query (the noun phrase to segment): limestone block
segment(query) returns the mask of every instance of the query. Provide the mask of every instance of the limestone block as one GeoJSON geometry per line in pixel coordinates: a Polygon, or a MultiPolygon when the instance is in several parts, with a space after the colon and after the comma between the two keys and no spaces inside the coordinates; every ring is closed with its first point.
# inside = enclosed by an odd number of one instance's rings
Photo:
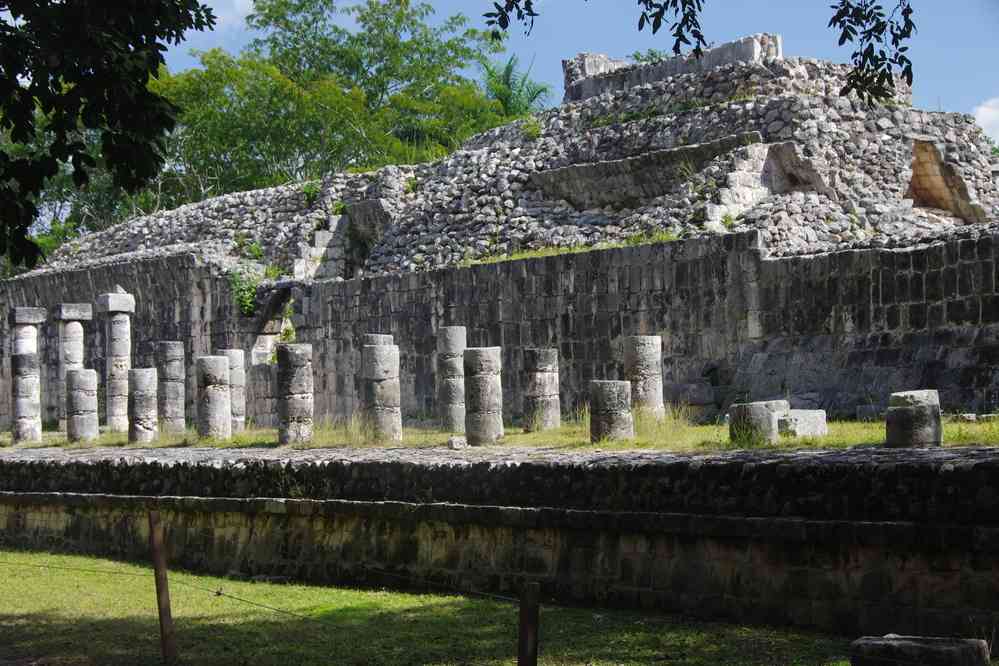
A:
{"type": "Polygon", "coordinates": [[[135,298],[133,294],[113,292],[99,295],[97,298],[97,312],[106,314],[117,313],[133,314],[135,311],[135,298]]]}
{"type": "Polygon", "coordinates": [[[308,344],[291,344],[281,343],[276,346],[277,364],[277,394],[278,436],[280,444],[304,443],[312,441],[314,427],[314,385],[312,363],[312,346],[308,344]]]}
{"type": "Polygon", "coordinates": [[[625,379],[631,382],[632,400],[632,408],[648,412],[660,418],[665,412],[663,397],[662,364],[662,338],[658,336],[630,336],[623,339],[625,379]]]}
{"type": "Polygon", "coordinates": [[[158,381],[158,409],[161,426],[164,432],[181,433],[186,430],[186,372],[184,343],[179,341],[161,341],[156,343],[155,351],[158,381]]]}
{"type": "Polygon", "coordinates": [[[524,428],[526,432],[533,432],[557,429],[561,426],[561,412],[559,390],[558,350],[553,348],[544,349],[528,348],[523,352],[524,389],[524,428]]]}
{"type": "Polygon", "coordinates": [[[84,364],[84,331],[82,322],[92,319],[92,308],[90,304],[85,304],[62,304],[56,308],[55,317],[58,323],[58,353],[57,376],[58,413],[60,430],[66,430],[66,373],[71,370],[82,369],[84,364]]]}
{"type": "Polygon", "coordinates": [[[246,380],[245,357],[244,351],[240,349],[223,349],[216,352],[220,355],[225,356],[229,359],[230,387],[230,399],[232,415],[232,433],[244,432],[246,425],[246,380]]]}
{"type": "Polygon", "coordinates": [[[855,417],[858,421],[869,422],[882,420],[884,415],[884,408],[876,405],[866,404],[861,405],[857,405],[855,409],[855,417]]]}
{"type": "Polygon", "coordinates": [[[778,426],[780,435],[796,437],[823,437],[828,435],[827,416],[825,410],[792,410],[783,415],[779,415],[778,426]]]}
{"type": "Polygon", "coordinates": [[[737,444],[751,446],[763,444],[775,444],[779,438],[779,418],[788,415],[790,411],[789,402],[782,400],[732,404],[729,410],[729,431],[730,441],[737,444]]]}
{"type": "Polygon", "coordinates": [[[14,443],[36,443],[42,441],[41,403],[39,358],[37,353],[21,353],[11,355],[12,393],[13,410],[12,427],[12,439],[14,443]]]}
{"type": "Polygon", "coordinates": [[[465,404],[466,408],[465,427],[466,438],[470,446],[493,445],[504,435],[501,372],[502,356],[500,347],[466,348],[463,354],[463,368],[465,380],[465,404]]]}
{"type": "Polygon", "coordinates": [[[53,318],[57,321],[91,321],[93,318],[93,305],[90,303],[61,303],[53,308],[53,318]]]}
{"type": "Polygon", "coordinates": [[[365,346],[387,346],[394,345],[394,337],[390,334],[362,334],[360,344],[362,348],[365,346]]]}
{"type": "Polygon", "coordinates": [[[465,433],[465,395],[463,361],[463,354],[467,346],[467,332],[464,326],[440,327],[437,333],[437,401],[440,426],[445,431],[456,433],[465,433]]]}
{"type": "Polygon", "coordinates": [[[45,308],[35,307],[13,307],[10,309],[9,322],[12,325],[39,325],[45,323],[47,318],[47,314],[45,308]]]}
{"type": "Polygon", "coordinates": [[[374,440],[381,442],[402,442],[401,391],[399,376],[400,355],[398,345],[368,345],[362,348],[362,406],[364,418],[374,440]]]}
{"type": "Polygon", "coordinates": [[[985,640],[905,636],[890,634],[883,637],[864,637],[852,642],[850,650],[851,666],[898,666],[902,664],[919,664],[923,666],[989,666],[990,660],[988,645],[985,640]]]}
{"type": "Polygon", "coordinates": [[[155,368],[129,369],[129,441],[133,443],[146,443],[154,441],[158,435],[157,372],[155,368]]]}
{"type": "Polygon", "coordinates": [[[226,440],[232,437],[232,424],[229,381],[229,359],[224,356],[202,356],[196,358],[196,367],[198,398],[197,427],[199,437],[226,440]]]}
{"type": "Polygon", "coordinates": [[[96,370],[90,369],[73,369],[66,372],[66,425],[67,439],[71,442],[79,442],[92,441],[98,438],[99,434],[98,399],[98,374],[96,370]]]}
{"type": "Polygon", "coordinates": [[[885,414],[886,434],[885,446],[892,448],[901,448],[910,447],[914,448],[937,447],[942,445],[942,434],[941,413],[939,405],[929,404],[908,406],[897,406],[889,407],[885,414]]]}
{"type": "Polygon", "coordinates": [[[99,309],[108,314],[106,324],[106,356],[105,369],[106,419],[110,432],[127,432],[129,428],[128,409],[128,372],[131,367],[131,319],[130,312],[134,311],[134,298],[129,294],[112,293],[102,295],[98,300],[99,309]],[[129,302],[132,306],[130,310],[126,307],[129,302]]]}
{"type": "Polygon", "coordinates": [[[940,403],[938,390],[915,390],[909,391],[892,393],[889,400],[889,407],[901,407],[931,405],[935,405],[939,407],[940,403]]]}
{"type": "Polygon", "coordinates": [[[607,440],[623,440],[635,438],[634,421],[631,409],[632,405],[632,384],[627,381],[592,380],[589,385],[590,395],[590,434],[592,443],[607,440]]]}

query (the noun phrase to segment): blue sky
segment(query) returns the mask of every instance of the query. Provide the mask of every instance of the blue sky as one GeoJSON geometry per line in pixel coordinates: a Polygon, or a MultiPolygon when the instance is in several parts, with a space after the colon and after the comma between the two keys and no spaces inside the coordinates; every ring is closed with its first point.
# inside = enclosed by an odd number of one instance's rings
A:
{"type": "MultiPolygon", "coordinates": [[[[916,73],[914,89],[916,107],[973,113],[990,134],[999,141],[999,0],[913,0],[919,32],[912,43],[911,55],[916,73]]],[[[534,61],[533,76],[554,86],[553,104],[562,98],[561,60],[584,50],[618,56],[653,47],[667,50],[672,45],[665,28],[658,36],[636,30],[637,14],[635,1],[627,0],[539,0],[542,15],[530,36],[517,26],[509,31],[508,52],[517,54],[525,64],[534,61]]],[[[702,24],[709,41],[722,42],[757,32],[780,32],[783,36],[786,55],[846,61],[850,54],[848,47],[836,47],[837,36],[826,26],[831,13],[829,0],[706,0],[702,24]]],[[[252,9],[252,0],[207,0],[220,20],[212,33],[191,33],[187,41],[167,52],[167,62],[172,72],[197,65],[189,50],[219,47],[236,53],[252,38],[242,18],[252,9]]],[[[439,19],[462,11],[474,26],[483,25],[481,14],[493,4],[488,0],[431,0],[439,19]]]]}

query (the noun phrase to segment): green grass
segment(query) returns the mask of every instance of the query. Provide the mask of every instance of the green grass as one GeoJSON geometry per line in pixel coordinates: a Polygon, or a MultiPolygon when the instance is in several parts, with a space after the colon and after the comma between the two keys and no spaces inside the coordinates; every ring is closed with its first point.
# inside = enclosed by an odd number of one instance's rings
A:
{"type": "MultiPolygon", "coordinates": [[[[513,604],[460,596],[246,582],[170,571],[170,592],[178,646],[184,665],[320,666],[339,665],[515,664],[517,609],[513,604]],[[305,616],[299,619],[212,594],[218,589],[240,598],[305,616]]],[[[38,666],[106,666],[159,663],[154,587],[149,568],[97,558],[0,550],[0,661],[30,659],[38,666]],[[98,573],[43,568],[39,565],[94,570],[98,573]],[[108,571],[134,575],[107,575],[108,571]]],[[[676,666],[846,666],[849,640],[801,631],[700,622],[676,616],[632,612],[542,607],[540,631],[540,663],[550,665],[670,664],[676,666]]]]}
{"type": "Polygon", "coordinates": [[[467,267],[484,264],[492,264],[513,261],[580,253],[649,244],[674,242],[680,238],[672,231],[659,229],[646,231],[633,234],[620,241],[612,242],[603,242],[592,245],[552,246],[536,249],[520,250],[508,253],[494,254],[489,254],[477,257],[470,257],[461,262],[460,267],[467,267]]]}
{"type": "MultiPolygon", "coordinates": [[[[635,413],[636,439],[591,444],[589,438],[589,415],[585,409],[564,420],[562,427],[554,431],[525,433],[519,425],[507,424],[506,433],[499,446],[557,449],[602,450],[658,450],[688,453],[708,453],[738,448],[729,443],[727,425],[695,425],[696,415],[693,408],[669,406],[663,420],[641,412],[635,413]]],[[[821,438],[804,438],[784,437],[776,446],[764,447],[775,451],[815,448],[845,448],[855,446],[879,446],[884,443],[885,431],[882,422],[832,421],[829,425],[829,436],[821,438]]],[[[336,448],[397,447],[398,444],[373,441],[358,418],[347,422],[321,423],[316,427],[312,443],[292,448],[336,448]]],[[[165,447],[212,446],[223,448],[277,447],[276,429],[251,427],[226,442],[199,439],[193,429],[181,434],[163,435],[155,442],[140,446],[165,447]]],[[[999,422],[967,423],[944,420],[944,446],[980,445],[999,446],[999,422]]],[[[450,434],[436,428],[432,423],[407,421],[402,447],[427,448],[445,445],[450,434]]],[[[130,446],[124,433],[103,433],[97,441],[89,444],[68,444],[63,434],[46,430],[41,446],[91,447],[96,446],[130,446]]],[[[0,446],[10,446],[10,433],[2,433],[0,437],[0,446]]],[[[39,446],[19,445],[22,449],[39,446]]]]}

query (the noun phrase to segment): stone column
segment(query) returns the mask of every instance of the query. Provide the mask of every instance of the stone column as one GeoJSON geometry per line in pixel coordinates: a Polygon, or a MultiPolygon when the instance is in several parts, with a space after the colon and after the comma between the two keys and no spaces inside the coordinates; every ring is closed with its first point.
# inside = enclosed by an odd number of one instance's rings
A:
{"type": "Polygon", "coordinates": [[[634,409],[648,412],[661,419],[665,413],[663,397],[662,366],[662,338],[658,336],[631,336],[624,338],[624,356],[625,378],[631,383],[632,405],[634,409]]]}
{"type": "Polygon", "coordinates": [[[44,308],[28,307],[13,307],[10,311],[11,336],[12,343],[11,354],[38,353],[38,327],[46,321],[46,312],[44,308]]]}
{"type": "Polygon", "coordinates": [[[219,349],[217,354],[226,356],[229,361],[230,391],[232,418],[232,433],[244,432],[246,425],[246,376],[244,351],[240,349],[219,349]]]}
{"type": "Polygon", "coordinates": [[[437,336],[437,404],[441,430],[453,433],[465,433],[465,392],[463,362],[463,354],[467,346],[467,332],[464,326],[440,327],[437,336]]]}
{"type": "Polygon", "coordinates": [[[232,424],[229,381],[229,362],[226,356],[202,356],[196,358],[196,366],[198,397],[197,428],[199,437],[226,440],[232,437],[232,424]]]}
{"type": "Polygon", "coordinates": [[[891,394],[888,408],[885,415],[886,429],[886,446],[893,448],[911,447],[915,448],[938,447],[942,445],[942,434],[941,413],[938,390],[918,390],[891,394]]]}
{"type": "Polygon", "coordinates": [[[631,410],[632,402],[632,384],[627,381],[614,381],[590,380],[590,434],[592,443],[608,440],[622,440],[631,439],[635,436],[633,415],[631,410]]]}
{"type": "Polygon", "coordinates": [[[67,395],[66,376],[69,371],[83,369],[84,365],[84,335],[83,322],[93,320],[93,306],[89,303],[64,303],[57,306],[54,311],[54,318],[58,323],[59,346],[58,357],[58,407],[59,429],[65,432],[67,425],[67,395]]]}
{"type": "Polygon", "coordinates": [[[504,435],[503,422],[503,399],[501,379],[501,347],[489,347],[487,348],[467,348],[463,356],[466,396],[466,410],[465,429],[468,445],[475,446],[495,444],[504,435]]]}
{"type": "Polygon", "coordinates": [[[731,443],[749,446],[756,446],[774,444],[779,441],[780,431],[779,425],[781,418],[789,417],[790,411],[789,401],[783,400],[774,400],[745,403],[732,404],[729,409],[729,437],[731,443]]]}
{"type": "Polygon", "coordinates": [[[129,442],[136,443],[149,443],[156,439],[158,433],[157,372],[155,368],[129,369],[129,442]]]}
{"type": "Polygon", "coordinates": [[[277,406],[279,425],[278,436],[281,445],[312,442],[314,422],[314,409],[312,355],[312,346],[308,344],[292,344],[280,343],[276,347],[277,363],[277,406]]]}
{"type": "Polygon", "coordinates": [[[13,409],[12,418],[12,438],[14,443],[33,443],[42,441],[39,354],[33,353],[16,353],[11,356],[13,409]]]}
{"type": "Polygon", "coordinates": [[[365,425],[371,428],[371,436],[377,442],[402,442],[401,390],[399,375],[400,356],[398,345],[369,345],[362,348],[362,408],[365,425]]]}
{"type": "Polygon", "coordinates": [[[93,441],[99,437],[98,394],[98,375],[96,370],[90,369],[72,369],[67,371],[66,378],[66,425],[67,437],[70,442],[80,442],[93,441]]]}
{"type": "Polygon", "coordinates": [[[131,367],[131,316],[135,310],[135,300],[133,295],[125,293],[106,293],[99,296],[97,301],[98,311],[106,315],[105,393],[106,403],[106,423],[110,432],[128,432],[128,372],[131,367]]]}
{"type": "Polygon", "coordinates": [[[533,432],[557,429],[561,426],[560,417],[558,350],[553,348],[540,349],[534,348],[524,349],[523,364],[525,376],[524,401],[524,428],[526,432],[533,432]]]}
{"type": "Polygon", "coordinates": [[[158,383],[158,412],[163,431],[167,433],[183,433],[186,429],[186,372],[184,343],[179,341],[161,341],[156,343],[155,349],[158,383]]]}

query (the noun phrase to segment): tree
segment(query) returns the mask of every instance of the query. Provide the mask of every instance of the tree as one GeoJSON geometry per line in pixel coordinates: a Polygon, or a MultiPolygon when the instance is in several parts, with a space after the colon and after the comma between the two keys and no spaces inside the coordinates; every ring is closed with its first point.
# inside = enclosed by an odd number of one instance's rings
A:
{"type": "Polygon", "coordinates": [[[85,185],[98,162],[82,134],[93,131],[99,139],[100,154],[116,186],[134,190],[156,175],[163,163],[162,149],[165,134],[174,127],[176,108],[146,86],[162,64],[166,45],[179,43],[188,29],[202,30],[214,26],[214,17],[209,7],[194,0],[0,0],[0,113],[0,132],[5,140],[0,155],[0,206],[4,211],[0,250],[13,263],[35,264],[42,250],[28,235],[38,213],[38,198],[46,182],[58,175],[63,165],[68,165],[74,185],[85,185]]]}
{"type": "Polygon", "coordinates": [[[516,55],[512,55],[501,68],[489,61],[483,61],[484,81],[487,96],[499,102],[506,117],[519,117],[541,109],[551,93],[551,86],[534,81],[530,77],[530,66],[526,72],[518,72],[518,59],[516,55]]]}
{"type": "MultiPolygon", "coordinates": [[[[907,55],[908,47],[905,43],[915,33],[914,12],[910,0],[889,0],[895,5],[890,13],[876,0],[838,0],[831,7],[834,11],[828,25],[839,32],[839,46],[849,43],[857,44],[852,56],[853,68],[841,93],[845,95],[855,92],[870,103],[888,100],[894,96],[896,71],[911,86],[913,78],[912,62],[907,55]]],[[[691,46],[695,56],[700,56],[707,43],[700,24],[700,15],[707,0],[638,0],[639,11],[638,28],[641,32],[648,25],[654,34],[667,24],[674,40],[673,53],[679,55],[684,46],[691,46]]],[[[539,14],[538,9],[542,0],[500,0],[492,3],[494,10],[484,14],[488,25],[494,26],[494,35],[507,30],[513,20],[522,22],[529,32],[539,14]]]]}

